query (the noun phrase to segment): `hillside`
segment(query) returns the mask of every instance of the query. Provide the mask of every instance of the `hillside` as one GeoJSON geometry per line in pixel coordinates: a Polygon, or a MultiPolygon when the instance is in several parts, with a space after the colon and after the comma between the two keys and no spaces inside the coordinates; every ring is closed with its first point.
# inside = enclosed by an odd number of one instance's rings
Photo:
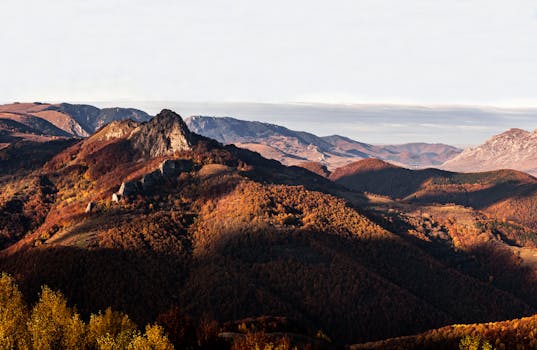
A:
{"type": "Polygon", "coordinates": [[[23,140],[30,141],[48,141],[60,138],[79,137],[87,137],[104,125],[115,120],[131,119],[137,121],[145,121],[150,119],[149,115],[139,110],[128,108],[108,108],[100,109],[94,106],[63,103],[57,104],[37,103],[17,103],[0,105],[0,149],[14,142],[23,140]]]}
{"type": "MultiPolygon", "coordinates": [[[[287,319],[309,337],[325,333],[331,338],[333,347],[412,334],[454,323],[482,322],[527,316],[535,312],[537,305],[533,285],[523,278],[528,271],[507,256],[502,262],[503,272],[494,270],[494,261],[479,260],[473,252],[455,249],[444,244],[414,239],[423,222],[413,222],[402,213],[393,213],[391,222],[359,204],[371,200],[300,167],[287,167],[249,151],[223,144],[190,132],[178,114],[165,110],[148,122],[121,121],[110,123],[91,136],[62,149],[43,166],[29,164],[26,171],[1,178],[0,217],[1,244],[0,269],[16,276],[26,297],[32,301],[43,284],[62,290],[68,299],[85,316],[107,308],[126,312],[139,324],[150,322],[176,308],[196,319],[209,317],[223,323],[249,318],[270,317],[287,319]],[[447,250],[443,257],[437,254],[432,246],[447,250]],[[444,257],[454,257],[465,264],[456,264],[444,257]],[[492,270],[498,278],[492,282],[488,279],[492,270]]],[[[482,232],[499,244],[504,242],[485,227],[482,232]]]]}
{"type": "Polygon", "coordinates": [[[513,169],[526,172],[533,175],[537,175],[537,130],[530,132],[520,129],[511,129],[494,136],[481,145],[464,150],[462,153],[452,159],[446,161],[441,167],[447,170],[468,172],[487,171],[501,169],[513,169]]]}
{"type": "Polygon", "coordinates": [[[441,144],[414,143],[410,144],[378,146],[360,142],[338,135],[319,137],[310,133],[292,130],[277,125],[252,121],[248,121],[227,117],[221,118],[198,116],[194,116],[186,119],[186,123],[194,132],[217,140],[226,144],[233,144],[259,153],[267,158],[275,159],[287,165],[298,165],[305,162],[319,162],[330,169],[334,169],[347,164],[358,159],[367,158],[378,158],[414,167],[424,167],[441,164],[461,152],[458,148],[441,144]]]}
{"type": "MultiPolygon", "coordinates": [[[[348,349],[353,350],[367,349],[370,350],[379,349],[386,350],[411,349],[429,350],[450,350],[459,348],[459,345],[467,339],[467,344],[470,342],[478,346],[486,342],[495,349],[534,349],[537,345],[535,338],[533,335],[537,324],[537,316],[530,317],[500,322],[494,322],[482,324],[459,324],[428,331],[420,334],[406,337],[400,337],[381,341],[362,344],[351,345],[348,349]]],[[[469,346],[462,349],[477,349],[479,348],[469,346]]]]}
{"type": "Polygon", "coordinates": [[[356,162],[344,167],[337,169],[330,175],[330,179],[350,189],[383,195],[416,203],[453,203],[481,210],[501,220],[512,220],[533,228],[537,227],[537,179],[530,175],[514,170],[502,170],[477,173],[457,173],[434,169],[412,170],[400,167],[378,160],[369,159],[356,162]]]}

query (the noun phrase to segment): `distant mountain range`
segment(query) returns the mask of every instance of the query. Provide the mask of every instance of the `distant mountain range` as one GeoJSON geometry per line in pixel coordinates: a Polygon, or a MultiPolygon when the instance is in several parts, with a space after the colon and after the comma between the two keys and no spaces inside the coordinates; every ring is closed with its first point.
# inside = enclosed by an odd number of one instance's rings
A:
{"type": "Polygon", "coordinates": [[[460,154],[444,163],[441,168],[448,170],[468,172],[469,171],[484,171],[508,168],[526,172],[537,177],[537,130],[530,132],[525,130],[513,128],[503,133],[494,136],[483,144],[479,146],[466,149],[460,154]]]}
{"type": "Polygon", "coordinates": [[[373,145],[356,141],[346,137],[336,135],[321,137],[305,132],[291,130],[281,126],[254,121],[248,121],[227,117],[192,116],[185,121],[191,130],[201,135],[215,139],[226,144],[233,144],[259,153],[267,158],[275,159],[286,165],[300,165],[306,162],[318,162],[330,169],[334,169],[360,159],[369,158],[377,158],[410,167],[424,167],[437,166],[460,153],[461,149],[443,144],[411,143],[399,145],[373,145]]]}
{"type": "Polygon", "coordinates": [[[87,137],[104,125],[115,120],[131,119],[135,121],[147,121],[151,117],[146,113],[137,109],[127,108],[108,108],[100,109],[90,105],[73,104],[63,103],[57,104],[37,103],[17,103],[0,105],[0,148],[4,147],[13,142],[21,140],[38,141],[46,141],[59,138],[82,137],[87,137]]]}
{"type": "MultiPolygon", "coordinates": [[[[260,153],[263,157],[277,160],[286,165],[299,165],[321,174],[325,173],[322,166],[331,171],[361,159],[376,158],[402,167],[413,168],[437,167],[446,170],[462,172],[490,171],[500,169],[513,169],[537,175],[537,130],[532,132],[520,129],[512,129],[491,138],[482,145],[464,150],[444,144],[418,143],[410,143],[397,145],[374,145],[357,141],[338,135],[320,137],[307,132],[292,130],[282,126],[255,121],[249,121],[226,117],[191,116],[184,121],[193,132],[214,139],[225,144],[231,144],[260,153]]],[[[86,138],[103,126],[113,121],[129,119],[138,122],[148,121],[152,116],[140,110],[131,108],[98,108],[90,105],[62,103],[56,104],[34,102],[0,105],[0,148],[21,140],[42,142],[56,139],[79,138],[86,138]]]]}

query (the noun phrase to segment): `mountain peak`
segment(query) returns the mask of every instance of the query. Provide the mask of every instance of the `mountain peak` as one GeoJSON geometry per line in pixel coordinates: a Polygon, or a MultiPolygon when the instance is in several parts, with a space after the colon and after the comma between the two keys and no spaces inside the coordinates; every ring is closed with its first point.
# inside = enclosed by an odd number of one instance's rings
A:
{"type": "Polygon", "coordinates": [[[157,118],[160,119],[164,119],[168,118],[173,119],[180,119],[182,122],[182,118],[180,115],[173,111],[169,109],[162,109],[153,119],[157,118]]]}
{"type": "Polygon", "coordinates": [[[521,137],[526,136],[530,134],[530,132],[519,128],[512,128],[500,134],[495,136],[495,138],[509,136],[517,137],[521,137]]]}
{"type": "Polygon", "coordinates": [[[137,130],[130,136],[131,141],[134,147],[140,150],[144,156],[151,158],[166,155],[185,150],[191,150],[195,137],[190,131],[180,115],[168,109],[164,109],[149,121],[141,124],[137,130]]]}
{"type": "Polygon", "coordinates": [[[518,128],[512,128],[502,133],[494,136],[481,145],[467,149],[456,157],[446,162],[442,166],[443,169],[454,171],[484,171],[500,169],[513,169],[526,172],[533,175],[537,174],[537,134],[518,128]]]}

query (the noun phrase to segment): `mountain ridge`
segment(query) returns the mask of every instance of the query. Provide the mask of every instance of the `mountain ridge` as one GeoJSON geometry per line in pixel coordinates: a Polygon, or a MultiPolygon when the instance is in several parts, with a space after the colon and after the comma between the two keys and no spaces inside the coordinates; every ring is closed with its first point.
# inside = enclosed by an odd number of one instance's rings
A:
{"type": "Polygon", "coordinates": [[[150,119],[149,115],[143,111],[131,108],[121,108],[117,107],[100,109],[90,105],[64,103],[54,104],[35,102],[33,103],[16,103],[0,105],[0,119],[5,122],[0,127],[0,133],[4,135],[4,140],[9,142],[0,141],[2,148],[18,140],[41,141],[50,141],[58,138],[79,137],[87,137],[106,124],[116,120],[131,119],[137,121],[146,121],[150,119]],[[7,119],[24,125],[28,128],[14,128],[11,122],[11,127],[5,124],[7,119]]]}
{"type": "Polygon", "coordinates": [[[460,173],[434,168],[415,170],[399,167],[380,160],[365,159],[337,169],[328,177],[333,181],[354,190],[388,196],[394,199],[419,203],[453,203],[481,210],[500,220],[512,220],[525,224],[532,228],[537,227],[537,191],[537,178],[525,172],[509,169],[505,169],[468,173],[460,173]]]}
{"type": "Polygon", "coordinates": [[[282,126],[255,121],[247,121],[229,117],[215,117],[193,116],[184,120],[194,132],[217,140],[224,143],[233,143],[240,147],[244,147],[260,153],[266,157],[275,159],[287,165],[298,165],[303,162],[320,162],[331,170],[361,158],[379,158],[407,166],[418,166],[423,167],[442,164],[443,162],[461,151],[456,147],[440,144],[413,143],[400,145],[373,145],[353,140],[347,137],[335,135],[321,137],[307,132],[291,130],[282,126]]]}

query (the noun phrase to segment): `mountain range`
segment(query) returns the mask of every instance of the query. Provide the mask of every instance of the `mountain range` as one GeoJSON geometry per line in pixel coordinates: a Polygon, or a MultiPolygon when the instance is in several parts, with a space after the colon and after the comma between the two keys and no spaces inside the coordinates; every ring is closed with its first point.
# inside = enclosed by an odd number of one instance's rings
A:
{"type": "Polygon", "coordinates": [[[17,103],[0,105],[0,148],[4,147],[13,142],[21,140],[44,141],[61,138],[78,137],[87,137],[104,125],[115,120],[131,119],[137,121],[146,121],[150,119],[149,115],[142,111],[130,108],[108,108],[100,109],[94,106],[63,103],[57,104],[37,103],[17,103]]]}
{"type": "Polygon", "coordinates": [[[378,158],[398,164],[413,167],[421,167],[438,166],[463,151],[455,147],[442,144],[413,143],[398,145],[373,145],[356,141],[346,137],[336,135],[321,137],[306,132],[296,131],[277,125],[253,121],[248,121],[227,117],[192,116],[185,120],[190,129],[197,133],[217,140],[226,144],[233,144],[259,153],[267,158],[275,159],[286,165],[298,165],[305,162],[318,162],[333,170],[358,159],[369,158],[378,158]]]}
{"type": "Polygon", "coordinates": [[[109,307],[126,313],[139,324],[160,320],[177,348],[185,348],[182,333],[192,321],[215,330],[220,337],[240,339],[250,332],[266,332],[274,337],[285,336],[294,344],[308,343],[320,349],[411,335],[452,324],[499,321],[533,315],[537,312],[537,240],[535,236],[537,180],[528,174],[512,170],[465,174],[432,169],[410,170],[380,160],[363,159],[331,172],[319,163],[308,163],[307,168],[283,165],[257,153],[193,133],[178,114],[165,109],[148,121],[115,120],[85,138],[13,143],[0,151],[0,269],[13,275],[30,301],[44,284],[64,292],[70,304],[75,304],[83,317],[109,307]]]}
{"type": "MultiPolygon", "coordinates": [[[[233,144],[259,153],[267,158],[277,160],[286,165],[298,165],[311,168],[311,163],[319,163],[331,171],[360,159],[373,158],[384,160],[396,165],[414,169],[419,168],[436,167],[447,170],[467,172],[488,171],[499,169],[513,169],[523,171],[533,175],[537,174],[537,159],[535,150],[537,146],[537,131],[530,132],[520,129],[511,129],[493,137],[481,145],[463,150],[444,144],[412,143],[397,145],[373,145],[357,141],[338,135],[320,137],[310,133],[291,130],[278,125],[225,117],[220,118],[200,116],[194,116],[185,119],[187,126],[197,133],[214,139],[225,144],[233,144]]],[[[70,104],[66,103],[54,104],[34,102],[36,103],[14,103],[0,106],[0,148],[20,140],[35,141],[45,141],[75,137],[87,137],[110,121],[129,119],[140,122],[151,118],[147,113],[133,108],[98,108],[90,105],[70,104]]]]}

